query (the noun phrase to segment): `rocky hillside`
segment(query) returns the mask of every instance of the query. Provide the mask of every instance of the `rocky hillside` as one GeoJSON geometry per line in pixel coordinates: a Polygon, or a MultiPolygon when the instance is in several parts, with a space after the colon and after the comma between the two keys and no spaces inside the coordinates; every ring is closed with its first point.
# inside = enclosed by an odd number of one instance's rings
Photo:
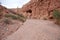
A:
{"type": "Polygon", "coordinates": [[[10,9],[12,11],[19,14],[20,12],[20,8],[16,7],[18,8],[14,8],[10,9]]]}
{"type": "Polygon", "coordinates": [[[0,19],[2,17],[7,13],[9,13],[8,9],[5,7],[1,5],[0,6],[0,19]]]}
{"type": "Polygon", "coordinates": [[[16,32],[9,36],[8,35],[6,39],[5,37],[5,40],[60,40],[60,27],[52,22],[53,21],[42,20],[30,19],[28,19],[16,32]]]}
{"type": "Polygon", "coordinates": [[[11,14],[9,13],[15,14],[17,13],[9,9],[4,6],[0,5],[0,18],[1,18],[6,14],[11,14]]]}
{"type": "Polygon", "coordinates": [[[22,9],[23,15],[27,17],[28,18],[32,18],[41,19],[45,19],[43,18],[48,19],[53,19],[52,14],[54,9],[56,9],[60,10],[60,0],[31,0],[31,1],[22,7],[22,9]]]}
{"type": "Polygon", "coordinates": [[[1,40],[7,36],[12,34],[13,33],[18,30],[18,28],[22,25],[25,20],[26,20],[24,16],[19,14],[15,14],[17,13],[1,5],[0,6],[0,40],[1,40]]]}

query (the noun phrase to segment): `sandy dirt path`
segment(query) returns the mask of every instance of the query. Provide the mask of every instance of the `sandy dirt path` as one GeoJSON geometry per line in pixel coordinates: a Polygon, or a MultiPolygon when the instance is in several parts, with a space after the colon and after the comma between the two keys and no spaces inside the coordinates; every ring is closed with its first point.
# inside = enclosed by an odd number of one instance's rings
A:
{"type": "Polygon", "coordinates": [[[16,32],[6,38],[5,40],[60,40],[60,27],[52,22],[50,21],[41,20],[29,19],[31,20],[27,20],[16,32]]]}

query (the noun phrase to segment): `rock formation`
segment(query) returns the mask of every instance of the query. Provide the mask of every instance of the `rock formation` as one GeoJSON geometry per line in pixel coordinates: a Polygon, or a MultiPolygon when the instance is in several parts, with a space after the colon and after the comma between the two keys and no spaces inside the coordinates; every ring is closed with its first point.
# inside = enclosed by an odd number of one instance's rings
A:
{"type": "Polygon", "coordinates": [[[4,14],[9,13],[8,9],[5,7],[1,5],[0,6],[0,19],[4,14]]]}
{"type": "MultiPolygon", "coordinates": [[[[15,10],[13,12],[12,9],[9,9],[1,5],[0,5],[0,18],[3,17],[4,15],[8,13],[9,14],[9,13],[16,14],[17,12],[15,12],[15,10]]],[[[16,9],[17,10],[17,9],[16,9]]]]}
{"type": "Polygon", "coordinates": [[[32,18],[41,19],[47,18],[45,19],[53,19],[52,14],[54,9],[56,9],[60,10],[60,0],[31,0],[30,2],[23,6],[21,11],[24,13],[22,14],[28,18],[32,18]]]}

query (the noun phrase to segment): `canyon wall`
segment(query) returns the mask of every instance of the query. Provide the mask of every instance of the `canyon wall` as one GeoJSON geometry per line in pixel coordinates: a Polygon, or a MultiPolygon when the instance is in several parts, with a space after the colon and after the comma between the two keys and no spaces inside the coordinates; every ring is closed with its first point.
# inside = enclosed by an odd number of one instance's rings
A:
{"type": "Polygon", "coordinates": [[[24,13],[22,14],[28,18],[41,19],[45,19],[43,18],[48,19],[53,19],[52,14],[53,14],[53,10],[56,9],[60,10],[60,0],[31,0],[31,1],[23,6],[21,12],[22,12],[24,13]]]}
{"type": "Polygon", "coordinates": [[[0,6],[0,18],[1,18],[7,13],[9,13],[9,10],[5,7],[1,5],[0,6]]]}

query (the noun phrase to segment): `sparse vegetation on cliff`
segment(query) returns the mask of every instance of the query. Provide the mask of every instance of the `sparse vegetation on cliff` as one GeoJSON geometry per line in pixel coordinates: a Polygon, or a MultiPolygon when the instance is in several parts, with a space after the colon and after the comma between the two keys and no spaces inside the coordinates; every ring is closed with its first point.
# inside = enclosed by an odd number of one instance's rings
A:
{"type": "Polygon", "coordinates": [[[19,20],[23,22],[27,19],[23,16],[21,15],[10,14],[6,14],[5,17],[14,19],[15,20],[19,20]]]}
{"type": "Polygon", "coordinates": [[[60,12],[58,10],[54,10],[53,12],[53,16],[56,21],[55,23],[58,24],[60,24],[60,12]]]}

